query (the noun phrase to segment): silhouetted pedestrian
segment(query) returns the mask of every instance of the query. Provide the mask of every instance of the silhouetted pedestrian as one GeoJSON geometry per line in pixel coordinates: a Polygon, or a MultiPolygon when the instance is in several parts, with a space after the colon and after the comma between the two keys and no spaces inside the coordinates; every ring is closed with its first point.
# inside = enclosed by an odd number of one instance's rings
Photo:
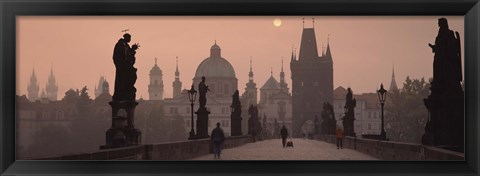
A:
{"type": "Polygon", "coordinates": [[[341,148],[342,150],[343,148],[343,143],[344,133],[343,129],[339,126],[337,124],[336,135],[336,139],[337,149],[341,148]]]}
{"type": "Polygon", "coordinates": [[[220,127],[220,123],[216,123],[217,127],[213,130],[212,131],[211,135],[211,139],[214,145],[214,158],[216,158],[220,159],[221,150],[221,146],[225,139],[224,133],[222,129],[220,127]]]}
{"type": "Polygon", "coordinates": [[[280,130],[280,134],[282,139],[282,143],[284,148],[286,147],[286,140],[288,136],[288,132],[285,126],[283,125],[282,129],[280,130]]]}

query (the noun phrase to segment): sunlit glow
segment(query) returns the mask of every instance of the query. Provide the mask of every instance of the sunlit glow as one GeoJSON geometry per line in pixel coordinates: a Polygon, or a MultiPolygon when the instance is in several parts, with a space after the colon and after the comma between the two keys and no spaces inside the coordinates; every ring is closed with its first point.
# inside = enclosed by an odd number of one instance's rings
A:
{"type": "Polygon", "coordinates": [[[280,27],[282,23],[281,19],[277,18],[275,20],[274,18],[273,25],[276,27],[280,27]]]}

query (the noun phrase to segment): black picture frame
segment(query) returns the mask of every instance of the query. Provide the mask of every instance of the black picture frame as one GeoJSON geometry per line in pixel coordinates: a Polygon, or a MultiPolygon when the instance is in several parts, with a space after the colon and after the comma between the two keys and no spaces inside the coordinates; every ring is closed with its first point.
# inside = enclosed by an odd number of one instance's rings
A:
{"type": "Polygon", "coordinates": [[[108,0],[104,1],[84,0],[40,0],[36,1],[28,0],[0,0],[0,36],[1,42],[0,51],[1,55],[0,64],[0,113],[0,174],[5,175],[110,175],[139,175],[143,174],[184,175],[243,175],[247,174],[264,175],[420,175],[479,175],[479,139],[478,102],[480,98],[478,94],[478,86],[480,77],[478,72],[480,41],[479,34],[480,22],[480,5],[477,0],[317,0],[278,0],[274,1],[260,0],[207,0],[203,1],[185,0],[163,0],[159,1],[143,0],[108,0]],[[101,15],[127,16],[166,15],[257,15],[261,16],[266,15],[376,15],[465,15],[465,96],[466,128],[465,136],[466,140],[465,161],[15,161],[15,116],[16,64],[15,58],[16,52],[16,24],[15,17],[22,15],[47,15],[62,16],[85,15],[92,16],[101,15]]]}

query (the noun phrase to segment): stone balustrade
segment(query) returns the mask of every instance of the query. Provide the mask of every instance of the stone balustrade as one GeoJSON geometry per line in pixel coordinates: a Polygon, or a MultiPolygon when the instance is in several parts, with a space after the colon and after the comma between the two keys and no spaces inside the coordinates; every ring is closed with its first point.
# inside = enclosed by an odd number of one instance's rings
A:
{"type": "MultiPolygon", "coordinates": [[[[183,160],[206,155],[213,152],[213,145],[209,138],[203,139],[187,141],[171,142],[167,143],[149,144],[121,148],[111,149],[107,149],[89,153],[75,154],[59,156],[39,158],[35,158],[32,160],[183,160]]],[[[251,142],[252,138],[249,136],[239,136],[235,137],[227,137],[223,145],[223,149],[232,148],[251,142]]]]}
{"type": "MultiPolygon", "coordinates": [[[[408,143],[391,141],[387,141],[368,139],[362,138],[348,137],[348,136],[344,138],[343,147],[346,148],[354,149],[360,152],[385,160],[464,160],[465,158],[464,153],[457,152],[433,147],[420,144],[408,143]]],[[[334,135],[316,135],[315,139],[335,144],[336,140],[334,135]]]]}

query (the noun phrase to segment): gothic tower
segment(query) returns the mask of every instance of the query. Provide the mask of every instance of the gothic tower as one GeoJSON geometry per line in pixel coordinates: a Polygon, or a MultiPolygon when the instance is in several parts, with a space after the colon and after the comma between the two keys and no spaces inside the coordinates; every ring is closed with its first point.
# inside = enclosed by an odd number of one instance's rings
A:
{"type": "Polygon", "coordinates": [[[171,84],[173,84],[173,95],[172,99],[173,98],[181,94],[182,81],[181,83],[179,76],[180,74],[178,68],[178,56],[176,59],[176,66],[175,77],[175,81],[171,84]]]}
{"type": "Polygon", "coordinates": [[[389,89],[390,90],[398,90],[398,89],[395,79],[394,67],[393,66],[392,73],[392,78],[391,83],[389,89]]]}
{"type": "Polygon", "coordinates": [[[46,87],[46,98],[47,98],[52,101],[56,101],[57,100],[58,86],[58,82],[56,82],[55,77],[53,73],[53,68],[51,68],[51,72],[49,77],[48,80],[46,87]]]}
{"type": "MultiPolygon", "coordinates": [[[[285,81],[285,74],[283,68],[283,57],[282,59],[282,63],[280,75],[280,84],[279,82],[280,86],[282,92],[283,91],[287,93],[289,92],[288,85],[285,81]]],[[[293,52],[292,53],[293,55],[293,52]]]]}
{"type": "Polygon", "coordinates": [[[150,71],[149,78],[150,76],[150,84],[148,85],[149,99],[150,100],[163,100],[163,78],[162,80],[163,75],[161,69],[158,67],[157,62],[157,58],[155,58],[155,64],[150,71]]]}
{"type": "Polygon", "coordinates": [[[37,80],[37,76],[36,76],[34,68],[33,67],[32,75],[31,73],[30,81],[27,88],[28,94],[28,99],[33,102],[37,100],[39,100],[39,85],[37,80]]]}
{"type": "Polygon", "coordinates": [[[256,84],[253,79],[254,73],[253,75],[252,66],[252,60],[250,60],[250,67],[249,78],[249,82],[247,83],[246,84],[245,92],[243,96],[246,104],[242,104],[242,106],[247,107],[248,107],[252,104],[255,106],[257,103],[257,94],[258,88],[257,90],[256,84]]]}
{"type": "Polygon", "coordinates": [[[330,48],[328,43],[325,55],[319,57],[318,53],[314,28],[303,28],[299,56],[297,60],[294,53],[290,64],[292,83],[292,91],[293,135],[295,137],[301,136],[301,128],[304,123],[309,120],[314,121],[315,116],[321,116],[321,108],[325,102],[332,104],[333,102],[333,62],[330,48]]]}
{"type": "MultiPolygon", "coordinates": [[[[104,84],[106,81],[105,77],[103,76],[101,76],[99,80],[98,85],[96,85],[94,90],[95,96],[95,97],[99,97],[102,93],[107,92],[108,94],[109,89],[108,91],[108,87],[107,86],[107,90],[105,90],[104,84]]],[[[106,84],[108,85],[108,83],[106,84]]]]}

